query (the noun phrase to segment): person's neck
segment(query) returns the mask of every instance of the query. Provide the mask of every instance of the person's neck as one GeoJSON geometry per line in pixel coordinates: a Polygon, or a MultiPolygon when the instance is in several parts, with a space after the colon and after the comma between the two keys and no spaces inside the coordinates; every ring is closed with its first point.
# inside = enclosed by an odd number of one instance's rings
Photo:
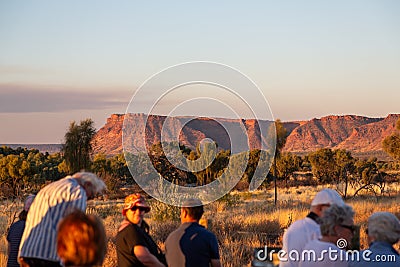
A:
{"type": "Polygon", "coordinates": [[[335,236],[324,236],[319,240],[321,241],[331,243],[336,244],[338,238],[335,236]]]}
{"type": "Polygon", "coordinates": [[[200,221],[191,218],[188,218],[181,220],[182,225],[184,223],[197,223],[200,221]]]}

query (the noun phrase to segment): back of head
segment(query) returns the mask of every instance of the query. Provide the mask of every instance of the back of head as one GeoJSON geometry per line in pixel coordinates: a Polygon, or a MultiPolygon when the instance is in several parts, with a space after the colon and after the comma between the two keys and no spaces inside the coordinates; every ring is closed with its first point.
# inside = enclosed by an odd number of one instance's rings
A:
{"type": "Polygon", "coordinates": [[[389,212],[376,212],[371,215],[368,220],[368,235],[372,237],[376,241],[381,241],[386,242],[392,245],[396,243],[400,240],[400,222],[398,218],[393,214],[389,212]]]}
{"type": "Polygon", "coordinates": [[[329,189],[326,188],[318,192],[314,198],[311,204],[311,206],[324,205],[330,205],[334,204],[340,206],[344,205],[345,204],[341,196],[335,190],[329,189]]]}
{"type": "Polygon", "coordinates": [[[105,256],[106,250],[106,236],[104,227],[100,219],[93,215],[87,215],[80,210],[76,210],[65,217],[58,225],[57,246],[57,250],[58,254],[65,266],[101,266],[105,256]]]}
{"type": "Polygon", "coordinates": [[[182,205],[182,209],[186,211],[190,218],[195,219],[193,220],[199,221],[201,218],[204,212],[204,208],[201,201],[199,199],[191,198],[192,199],[187,199],[183,201],[182,205]]]}
{"type": "Polygon", "coordinates": [[[334,235],[336,234],[334,228],[336,225],[347,224],[349,223],[345,223],[352,220],[355,213],[354,212],[351,206],[344,204],[345,205],[340,205],[332,204],[329,208],[324,211],[324,215],[320,220],[320,227],[322,236],[327,236],[334,235]]]}
{"type": "Polygon", "coordinates": [[[27,213],[29,211],[31,204],[32,204],[35,197],[35,195],[33,194],[31,194],[27,196],[24,202],[24,209],[27,213]]]}
{"type": "Polygon", "coordinates": [[[86,172],[77,172],[79,173],[75,173],[72,177],[76,179],[80,179],[83,183],[87,182],[91,184],[92,190],[97,194],[103,191],[106,187],[105,183],[96,175],[94,173],[86,172]]]}

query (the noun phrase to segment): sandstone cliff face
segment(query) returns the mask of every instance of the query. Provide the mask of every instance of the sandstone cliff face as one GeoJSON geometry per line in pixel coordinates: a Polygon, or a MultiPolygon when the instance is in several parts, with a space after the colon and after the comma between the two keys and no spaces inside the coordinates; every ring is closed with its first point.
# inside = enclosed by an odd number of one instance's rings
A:
{"type": "Polygon", "coordinates": [[[103,153],[107,155],[114,155],[118,154],[122,152],[122,129],[123,125],[124,115],[116,114],[112,114],[110,118],[108,118],[106,124],[101,128],[97,132],[92,143],[93,147],[95,153],[103,153]]]}
{"type": "Polygon", "coordinates": [[[93,143],[94,152],[109,155],[114,155],[123,152],[123,142],[125,147],[129,152],[134,153],[145,150],[158,142],[171,142],[176,141],[194,150],[201,140],[208,138],[215,141],[220,149],[229,150],[235,153],[251,149],[259,148],[267,146],[268,141],[265,137],[261,137],[261,132],[267,132],[266,128],[271,126],[271,122],[258,122],[254,120],[240,120],[217,118],[219,119],[182,117],[175,117],[169,118],[162,116],[139,114],[130,114],[126,115],[114,114],[107,119],[107,123],[96,133],[93,143]],[[125,132],[123,133],[123,124],[125,124],[125,132]],[[260,131],[260,127],[264,127],[264,131],[260,131]]]}
{"type": "MultiPolygon", "coordinates": [[[[168,118],[164,116],[147,116],[143,114],[128,114],[125,121],[129,134],[124,134],[124,140],[133,153],[140,151],[146,151],[146,147],[161,141],[161,129],[163,129],[163,141],[170,142],[178,140],[181,144],[194,149],[199,141],[208,138],[215,140],[221,149],[231,149],[233,153],[251,149],[258,148],[262,145],[268,145],[267,138],[260,133],[260,126],[266,134],[271,123],[267,121],[219,119],[180,117],[168,118]],[[237,142],[231,140],[242,140],[245,139],[247,143],[237,142]],[[243,138],[247,133],[248,137],[243,138]],[[230,135],[227,133],[235,133],[230,135]]],[[[400,118],[400,114],[393,114],[383,118],[370,118],[352,115],[338,116],[329,116],[308,121],[294,122],[283,122],[284,126],[289,134],[284,150],[292,152],[309,152],[321,148],[340,148],[355,152],[373,152],[382,150],[381,144],[383,139],[394,132],[396,121],[400,118]]],[[[114,155],[122,152],[122,132],[125,115],[114,114],[107,119],[107,123],[96,133],[93,143],[95,153],[104,153],[108,155],[114,155]]]]}
{"type": "MultiPolygon", "coordinates": [[[[288,137],[285,146],[284,150],[294,152],[306,152],[313,151],[320,148],[334,148],[347,139],[352,133],[354,129],[360,126],[381,121],[383,119],[370,118],[351,115],[347,115],[345,116],[329,116],[318,119],[313,119],[295,128],[288,137]]],[[[353,150],[353,148],[347,145],[346,149],[353,150]]]]}
{"type": "Polygon", "coordinates": [[[350,136],[336,147],[338,148],[345,149],[352,148],[352,150],[360,152],[377,151],[382,150],[382,142],[385,137],[391,135],[395,130],[396,121],[400,119],[400,114],[391,114],[385,118],[374,123],[367,124],[359,127],[354,128],[350,136]]]}

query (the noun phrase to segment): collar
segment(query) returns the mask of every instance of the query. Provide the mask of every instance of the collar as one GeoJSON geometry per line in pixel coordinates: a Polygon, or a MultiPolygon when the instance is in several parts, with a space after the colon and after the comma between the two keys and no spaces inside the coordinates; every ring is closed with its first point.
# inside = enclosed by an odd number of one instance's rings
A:
{"type": "Polygon", "coordinates": [[[394,249],[392,245],[387,242],[381,241],[375,241],[371,243],[370,242],[370,246],[369,249],[374,248],[379,248],[379,247],[388,249],[394,253],[394,254],[399,255],[399,253],[394,249]]]}
{"type": "Polygon", "coordinates": [[[319,224],[319,219],[318,221],[319,216],[315,213],[313,212],[309,212],[309,213],[306,217],[310,218],[311,219],[317,223],[319,224]]]}

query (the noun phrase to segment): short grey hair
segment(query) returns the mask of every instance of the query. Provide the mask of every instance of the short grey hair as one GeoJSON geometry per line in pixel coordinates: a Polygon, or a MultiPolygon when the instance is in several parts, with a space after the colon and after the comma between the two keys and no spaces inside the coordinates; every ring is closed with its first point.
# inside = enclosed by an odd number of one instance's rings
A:
{"type": "Polygon", "coordinates": [[[322,218],[319,218],[320,222],[320,227],[322,236],[326,236],[335,235],[336,233],[334,227],[338,225],[340,225],[347,221],[352,220],[355,213],[351,206],[350,206],[346,204],[340,206],[333,203],[330,207],[325,210],[323,215],[322,218]]]}
{"type": "Polygon", "coordinates": [[[95,193],[99,193],[106,189],[106,186],[103,180],[101,180],[98,176],[93,173],[89,172],[77,172],[79,173],[75,173],[72,177],[76,179],[80,179],[83,183],[86,182],[92,183],[91,184],[95,193]]]}
{"type": "Polygon", "coordinates": [[[399,241],[400,237],[400,222],[398,218],[393,214],[389,212],[375,212],[369,217],[368,222],[368,235],[372,237],[377,241],[382,241],[387,242],[393,245],[399,241]]]}

